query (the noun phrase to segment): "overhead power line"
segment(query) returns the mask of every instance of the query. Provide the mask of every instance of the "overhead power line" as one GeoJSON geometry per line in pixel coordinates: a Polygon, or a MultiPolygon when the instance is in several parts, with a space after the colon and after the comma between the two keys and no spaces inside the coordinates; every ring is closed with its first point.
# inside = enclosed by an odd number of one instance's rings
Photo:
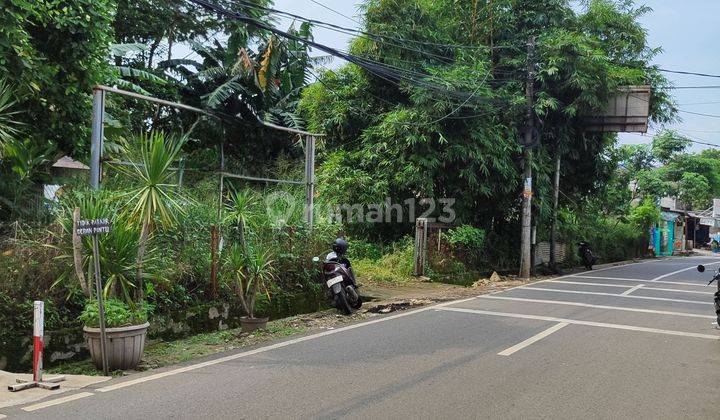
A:
{"type": "Polygon", "coordinates": [[[336,14],[340,16],[350,20],[356,23],[361,24],[361,22],[360,22],[354,18],[346,15],[326,5],[315,0],[308,0],[311,2],[319,6],[336,14]]]}
{"type": "Polygon", "coordinates": [[[720,104],[720,101],[711,101],[707,102],[703,102],[687,103],[678,104],[678,105],[683,106],[703,105],[720,104]]]}
{"type": "MultiPolygon", "coordinates": [[[[720,144],[709,143],[707,142],[695,140],[686,135],[688,141],[692,142],[691,143],[703,145],[718,148],[720,148],[720,144]]],[[[642,133],[629,133],[627,134],[638,135],[642,137],[651,138],[653,138],[642,133]]],[[[677,130],[680,134],[685,134],[681,132],[677,130]]]]}
{"type": "Polygon", "coordinates": [[[339,50],[279,29],[241,13],[228,10],[213,3],[205,0],[187,0],[190,2],[201,6],[225,17],[247,23],[284,38],[299,42],[357,65],[377,77],[400,86],[397,82],[405,82],[411,85],[429,90],[462,100],[472,97],[471,93],[467,92],[449,90],[445,85],[435,83],[425,80],[425,75],[421,78],[409,73],[413,72],[395,67],[351,54],[345,53],[339,50]]]}
{"type": "Polygon", "coordinates": [[[701,86],[703,85],[699,86],[671,86],[659,87],[659,89],[669,89],[671,90],[676,89],[674,90],[683,89],[720,89],[720,85],[707,85],[701,86]]]}
{"type": "Polygon", "coordinates": [[[686,71],[672,70],[664,69],[660,68],[659,71],[669,73],[688,75],[692,75],[697,76],[715,78],[720,78],[720,75],[692,72],[686,71]]]}
{"type": "Polygon", "coordinates": [[[501,45],[492,47],[481,45],[472,45],[452,44],[401,38],[394,36],[378,34],[363,30],[354,28],[350,28],[306,17],[288,12],[259,5],[242,0],[235,0],[235,2],[244,6],[272,14],[279,14],[329,29],[353,35],[363,35],[379,42],[383,42],[412,51],[423,53],[428,53],[425,51],[421,51],[408,47],[407,43],[450,49],[475,49],[486,50],[495,49],[516,48],[516,46],[511,46],[501,45]],[[396,41],[396,43],[391,43],[386,40],[396,41]]]}
{"type": "Polygon", "coordinates": [[[720,115],[708,114],[695,112],[679,109],[677,110],[680,112],[681,112],[694,115],[709,117],[716,118],[720,118],[720,115]]]}

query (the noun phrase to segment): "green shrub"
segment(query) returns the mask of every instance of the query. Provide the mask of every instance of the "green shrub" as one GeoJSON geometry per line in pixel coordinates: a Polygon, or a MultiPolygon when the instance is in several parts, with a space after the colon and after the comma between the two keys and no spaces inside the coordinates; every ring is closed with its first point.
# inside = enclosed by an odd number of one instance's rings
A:
{"type": "Polygon", "coordinates": [[[373,260],[379,260],[384,254],[385,249],[382,245],[352,238],[348,240],[350,244],[348,252],[348,258],[352,260],[366,259],[373,260]]]}
{"type": "Polygon", "coordinates": [[[643,230],[648,228],[659,222],[661,217],[659,208],[654,201],[647,199],[632,210],[630,215],[630,219],[639,229],[643,230]]]}
{"type": "Polygon", "coordinates": [[[456,246],[461,246],[469,250],[481,250],[484,246],[486,234],[484,230],[468,225],[462,225],[457,227],[456,227],[449,230],[447,236],[449,242],[456,246]]]}
{"type": "Polygon", "coordinates": [[[566,208],[559,211],[559,237],[561,242],[566,244],[568,257],[564,264],[571,266],[580,264],[577,249],[579,241],[587,241],[601,263],[620,261],[634,258],[641,254],[644,230],[637,225],[615,217],[606,216],[598,212],[594,214],[591,208],[585,214],[579,214],[566,208]]]}
{"type": "Polygon", "coordinates": [[[355,273],[359,278],[377,282],[388,283],[400,283],[412,280],[413,276],[414,262],[413,263],[414,251],[412,239],[408,237],[392,245],[394,250],[376,260],[367,258],[353,261],[353,269],[355,273]]]}
{"type": "MultiPolygon", "coordinates": [[[[137,325],[147,322],[151,306],[145,302],[141,302],[134,305],[134,308],[122,301],[117,299],[108,299],[105,303],[105,315],[106,327],[110,328],[137,325]]],[[[99,317],[98,304],[97,300],[91,300],[86,304],[85,308],[79,318],[83,322],[85,326],[92,327],[99,327],[99,317]]]]}
{"type": "Polygon", "coordinates": [[[481,261],[486,242],[486,231],[469,225],[462,225],[457,227],[450,229],[445,236],[452,247],[452,257],[463,263],[472,267],[480,267],[481,261]]]}

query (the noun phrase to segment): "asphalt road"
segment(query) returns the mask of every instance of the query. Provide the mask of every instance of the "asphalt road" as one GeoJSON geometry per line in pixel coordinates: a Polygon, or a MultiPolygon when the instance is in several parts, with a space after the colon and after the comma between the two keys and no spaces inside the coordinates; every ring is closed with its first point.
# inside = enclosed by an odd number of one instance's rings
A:
{"type": "Polygon", "coordinates": [[[10,418],[81,419],[250,418],[541,418],[564,419],[590,418],[675,419],[681,418],[720,419],[720,333],[713,323],[712,288],[704,286],[710,273],[698,274],[694,268],[700,261],[713,269],[720,266],[720,258],[672,258],[592,271],[541,282],[490,295],[409,312],[402,312],[356,325],[283,342],[242,353],[233,353],[101,384],[93,388],[27,406],[2,410],[10,418]]]}

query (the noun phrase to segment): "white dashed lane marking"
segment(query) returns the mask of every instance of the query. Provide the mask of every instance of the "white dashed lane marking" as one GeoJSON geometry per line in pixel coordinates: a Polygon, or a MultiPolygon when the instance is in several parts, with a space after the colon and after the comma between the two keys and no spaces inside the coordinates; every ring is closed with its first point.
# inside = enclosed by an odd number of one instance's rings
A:
{"type": "Polygon", "coordinates": [[[87,392],[82,392],[80,393],[71,395],[64,397],[51,400],[28,406],[21,408],[25,411],[30,412],[53,406],[73,401],[94,395],[93,393],[87,392]]]}
{"type": "Polygon", "coordinates": [[[665,301],[669,302],[686,303],[705,305],[713,305],[713,302],[675,299],[655,297],[639,296],[618,294],[598,292],[591,292],[571,290],[556,289],[535,287],[520,287],[519,290],[545,291],[548,292],[572,294],[592,295],[609,296],[623,298],[646,300],[665,301]]]}
{"type": "Polygon", "coordinates": [[[642,327],[630,325],[607,323],[553,317],[503,312],[490,311],[460,308],[448,307],[442,307],[437,310],[501,317],[527,319],[587,326],[622,330],[660,334],[714,340],[720,340],[720,336],[706,334],[642,327]]]}
{"type": "Polygon", "coordinates": [[[513,346],[498,353],[498,355],[505,356],[509,356],[548,336],[570,324],[563,322],[561,322],[521,342],[513,346]]]}
{"type": "Polygon", "coordinates": [[[494,295],[482,295],[477,297],[483,299],[504,300],[533,303],[539,303],[556,305],[584,307],[591,308],[613,310],[633,312],[685,317],[708,319],[716,319],[715,315],[705,315],[670,311],[656,310],[606,305],[600,305],[577,302],[541,299],[519,298],[494,295]]]}

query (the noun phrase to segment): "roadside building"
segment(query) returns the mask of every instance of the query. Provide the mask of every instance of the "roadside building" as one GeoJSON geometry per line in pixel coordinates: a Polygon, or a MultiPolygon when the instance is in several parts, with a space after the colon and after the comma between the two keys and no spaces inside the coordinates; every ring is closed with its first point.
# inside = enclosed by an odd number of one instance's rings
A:
{"type": "Polygon", "coordinates": [[[674,197],[665,197],[660,200],[660,208],[661,220],[652,230],[652,242],[656,256],[669,256],[689,251],[693,249],[706,247],[709,243],[713,234],[720,233],[720,199],[713,200],[713,207],[702,211],[687,210],[687,206],[674,197]]]}

